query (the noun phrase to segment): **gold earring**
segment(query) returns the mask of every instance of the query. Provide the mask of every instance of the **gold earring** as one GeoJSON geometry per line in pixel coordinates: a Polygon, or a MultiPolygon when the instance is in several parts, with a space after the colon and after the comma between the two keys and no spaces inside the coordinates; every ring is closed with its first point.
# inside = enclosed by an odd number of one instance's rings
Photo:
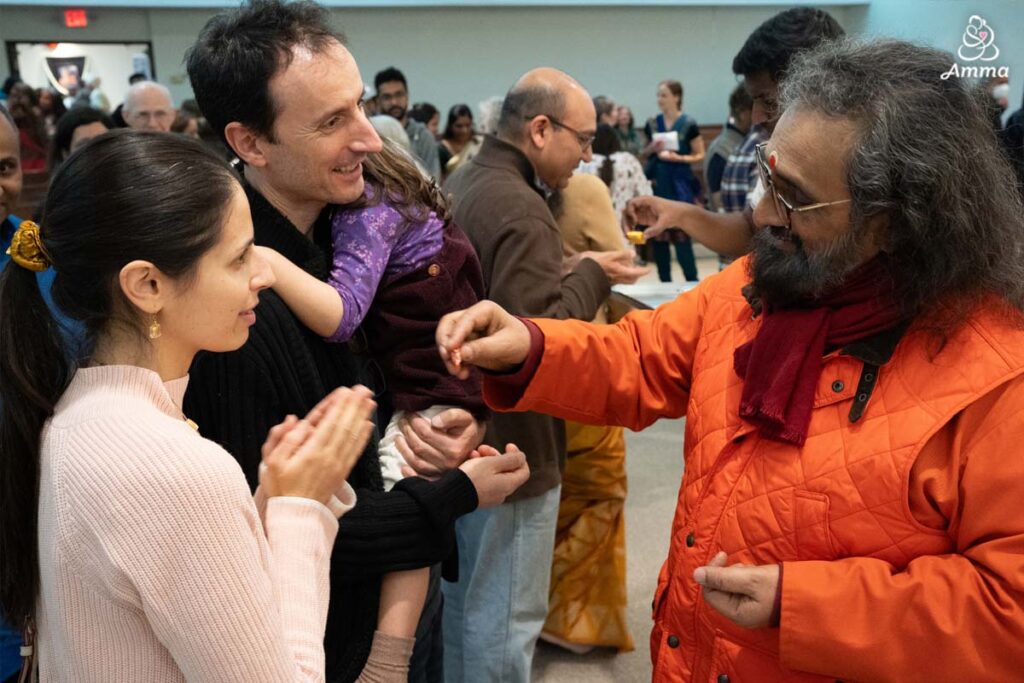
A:
{"type": "Polygon", "coordinates": [[[160,324],[159,323],[155,315],[148,329],[149,339],[154,340],[160,337],[162,333],[160,324]]]}

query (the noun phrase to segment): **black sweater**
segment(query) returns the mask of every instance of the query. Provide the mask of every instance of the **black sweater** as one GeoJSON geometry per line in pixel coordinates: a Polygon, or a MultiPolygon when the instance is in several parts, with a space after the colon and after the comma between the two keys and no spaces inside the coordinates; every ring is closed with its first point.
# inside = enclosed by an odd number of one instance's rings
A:
{"type": "MultiPolygon", "coordinates": [[[[377,620],[381,575],[392,571],[425,567],[447,560],[455,549],[454,520],[476,508],[478,501],[472,482],[459,469],[448,473],[435,483],[412,477],[399,482],[391,492],[384,493],[375,434],[348,480],[357,493],[357,505],[340,520],[340,526],[331,561],[331,596],[325,640],[327,680],[334,682],[354,681],[362,670],[369,652],[377,620]]],[[[333,388],[361,383],[374,387],[372,365],[342,344],[329,344],[302,325],[274,292],[262,291],[248,342],[238,351],[223,354],[201,353],[192,365],[184,409],[201,427],[202,435],[219,443],[238,459],[251,487],[256,487],[262,445],[270,428],[290,414],[303,416],[333,388]]],[[[257,244],[271,247],[316,277],[326,281],[330,252],[330,228],[325,211],[314,228],[314,243],[308,240],[255,190],[247,186],[257,244]]]]}

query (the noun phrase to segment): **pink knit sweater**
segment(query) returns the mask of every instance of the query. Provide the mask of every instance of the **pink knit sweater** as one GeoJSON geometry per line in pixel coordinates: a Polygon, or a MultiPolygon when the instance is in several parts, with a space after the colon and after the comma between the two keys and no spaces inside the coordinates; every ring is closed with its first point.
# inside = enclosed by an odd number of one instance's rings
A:
{"type": "Polygon", "coordinates": [[[239,464],[219,446],[200,437],[184,420],[179,408],[188,378],[163,383],[156,373],[138,367],[114,366],[78,370],[42,435],[39,523],[41,594],[38,609],[40,675],[43,681],[135,682],[222,681],[268,682],[324,679],[323,639],[329,595],[329,559],[341,515],[354,504],[354,492],[346,485],[329,507],[304,498],[251,496],[239,464]]]}

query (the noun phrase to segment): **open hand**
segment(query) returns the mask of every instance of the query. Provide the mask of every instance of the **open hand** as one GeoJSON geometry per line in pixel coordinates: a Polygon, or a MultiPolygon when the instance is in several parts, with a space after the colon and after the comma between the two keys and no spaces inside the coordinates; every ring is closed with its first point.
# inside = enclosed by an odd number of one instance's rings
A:
{"type": "Polygon", "coordinates": [[[370,390],[360,386],[353,388],[339,388],[329,395],[301,421],[292,415],[271,430],[262,449],[263,463],[260,473],[260,483],[268,496],[291,496],[309,498],[325,504],[346,480],[353,466],[361,455],[373,428],[371,418],[375,405],[370,390]]]}
{"type": "Polygon", "coordinates": [[[634,264],[635,253],[629,250],[619,250],[617,251],[599,252],[589,251],[581,253],[581,257],[590,258],[599,264],[612,284],[632,284],[639,278],[650,272],[649,268],[639,267],[634,264]]]}

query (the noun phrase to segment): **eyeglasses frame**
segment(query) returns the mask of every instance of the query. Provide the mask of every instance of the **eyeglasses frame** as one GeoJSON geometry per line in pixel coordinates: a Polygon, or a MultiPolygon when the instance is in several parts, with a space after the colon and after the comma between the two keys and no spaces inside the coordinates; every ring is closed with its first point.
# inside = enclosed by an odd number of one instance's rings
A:
{"type": "Polygon", "coordinates": [[[592,134],[586,134],[566,124],[555,117],[547,114],[536,114],[538,115],[524,117],[525,120],[532,120],[538,116],[545,116],[555,128],[562,128],[572,133],[576,138],[577,142],[580,146],[582,152],[591,147],[596,137],[596,133],[592,134]]]}
{"type": "Polygon", "coordinates": [[[776,187],[772,178],[772,172],[764,153],[767,143],[763,142],[755,145],[755,158],[760,176],[766,190],[772,195],[778,215],[785,216],[787,226],[791,225],[792,219],[792,214],[799,214],[831,206],[853,202],[851,198],[827,202],[820,202],[797,207],[783,197],[776,187]]]}

